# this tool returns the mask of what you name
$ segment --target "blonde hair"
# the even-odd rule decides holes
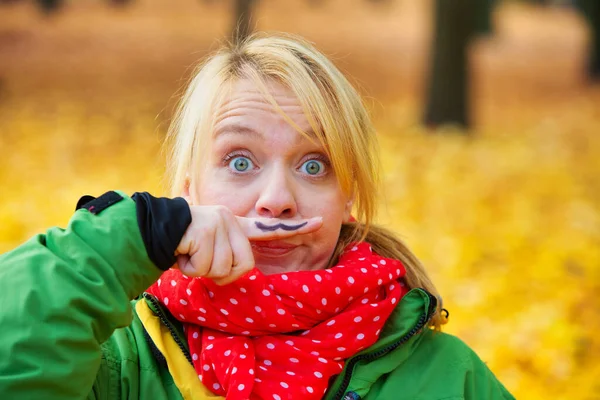
[[[368,114],[359,94],[332,62],[305,40],[288,35],[272,35],[256,34],[241,42],[228,45],[210,57],[198,67],[180,103],[169,131],[167,141],[171,148],[167,169],[171,195],[179,196],[187,183],[187,172],[196,170],[205,150],[204,144],[213,130],[215,111],[222,103],[236,81],[242,79],[248,79],[254,83],[278,112],[296,129],[311,140],[316,140],[326,151],[343,193],[354,200],[354,213],[358,223],[344,225],[331,263],[335,262],[341,252],[349,242],[367,240],[380,255],[401,260],[407,269],[406,283],[411,287],[422,287],[439,298],[437,291],[422,266],[408,248],[391,234],[371,224],[375,215],[379,165],[376,135]],[[292,90],[299,100],[312,131],[310,135],[299,128],[279,107],[268,90],[268,81],[274,81]],[[439,313],[436,312],[431,324],[439,328]]]

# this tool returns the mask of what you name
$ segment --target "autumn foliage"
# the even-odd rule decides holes
[[[573,13],[508,5],[498,10],[496,38],[473,46],[474,116],[476,127],[468,136],[449,126],[433,132],[419,125],[427,51],[427,11],[411,1],[398,1],[383,12],[359,6],[346,8],[339,0],[325,4],[325,13],[336,9],[344,18],[329,22],[318,9],[265,0],[258,11],[260,28],[296,31],[316,41],[365,91],[380,134],[383,166],[380,222],[399,233],[431,271],[450,312],[450,323],[444,327],[471,345],[511,391],[520,399],[600,399],[600,174],[600,87],[589,86],[577,75],[584,64],[585,27]],[[108,11],[86,3],[43,21],[26,5],[7,6],[0,15],[0,253],[53,225],[65,226],[79,196],[113,190],[163,192],[161,147],[176,92],[189,72],[189,66],[214,45],[213,37],[227,34],[228,10],[222,6],[198,4],[164,6],[170,3],[148,0],[121,11]],[[281,16],[303,13],[310,27]],[[351,18],[362,18],[360,29]],[[188,26],[203,26],[199,32]]]

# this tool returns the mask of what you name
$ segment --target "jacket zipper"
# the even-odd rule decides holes
[[[398,341],[375,352],[358,356],[351,359],[346,366],[346,370],[348,371],[344,377],[342,384],[334,396],[332,400],[341,400],[350,382],[354,366],[358,361],[366,360],[370,361],[380,357],[397,348],[405,343],[411,338],[427,324],[433,314],[433,311],[437,305],[437,298],[434,296],[426,292],[430,299],[430,303],[427,311],[421,314],[417,323],[408,333],[401,337]]]
[[[161,305],[155,297],[148,293],[143,293],[143,297],[151,302],[154,307],[155,312],[161,321],[167,328],[171,334],[175,341],[178,346],[182,351],[189,363],[193,366],[192,358],[189,351],[184,344],[181,339],[178,333],[175,329],[162,310]]]

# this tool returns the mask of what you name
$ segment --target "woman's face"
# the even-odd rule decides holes
[[[235,85],[231,94],[217,111],[215,130],[207,148],[207,156],[200,170],[191,175],[198,180],[190,185],[193,204],[204,205],[224,205],[237,216],[277,218],[293,220],[318,216],[323,218],[323,227],[314,233],[297,236],[287,239],[251,243],[257,268],[266,274],[270,274],[301,270],[325,269],[337,243],[342,222],[349,221],[352,202],[342,191],[323,148],[307,139],[299,133],[263,97],[254,84],[247,80],[240,80]],[[269,88],[271,94],[286,115],[305,132],[310,132],[311,128],[296,97],[290,89],[271,81]]]

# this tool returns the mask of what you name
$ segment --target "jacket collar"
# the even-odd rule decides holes
[[[363,389],[367,390],[381,375],[389,373],[408,358],[417,346],[421,335],[435,311],[437,304],[437,298],[422,289],[413,289],[404,296],[386,322],[379,339],[375,344],[352,357],[346,361],[344,369],[331,385],[325,399],[341,399],[348,389],[353,375],[360,375],[362,379],[353,383],[352,389],[359,392]]]
[[[434,313],[437,305],[437,299],[432,295],[423,289],[417,288],[410,291],[403,297],[388,319],[383,329],[378,342],[365,351],[371,352],[387,346],[397,341],[409,333],[418,323],[420,318],[424,315],[428,323]]]

